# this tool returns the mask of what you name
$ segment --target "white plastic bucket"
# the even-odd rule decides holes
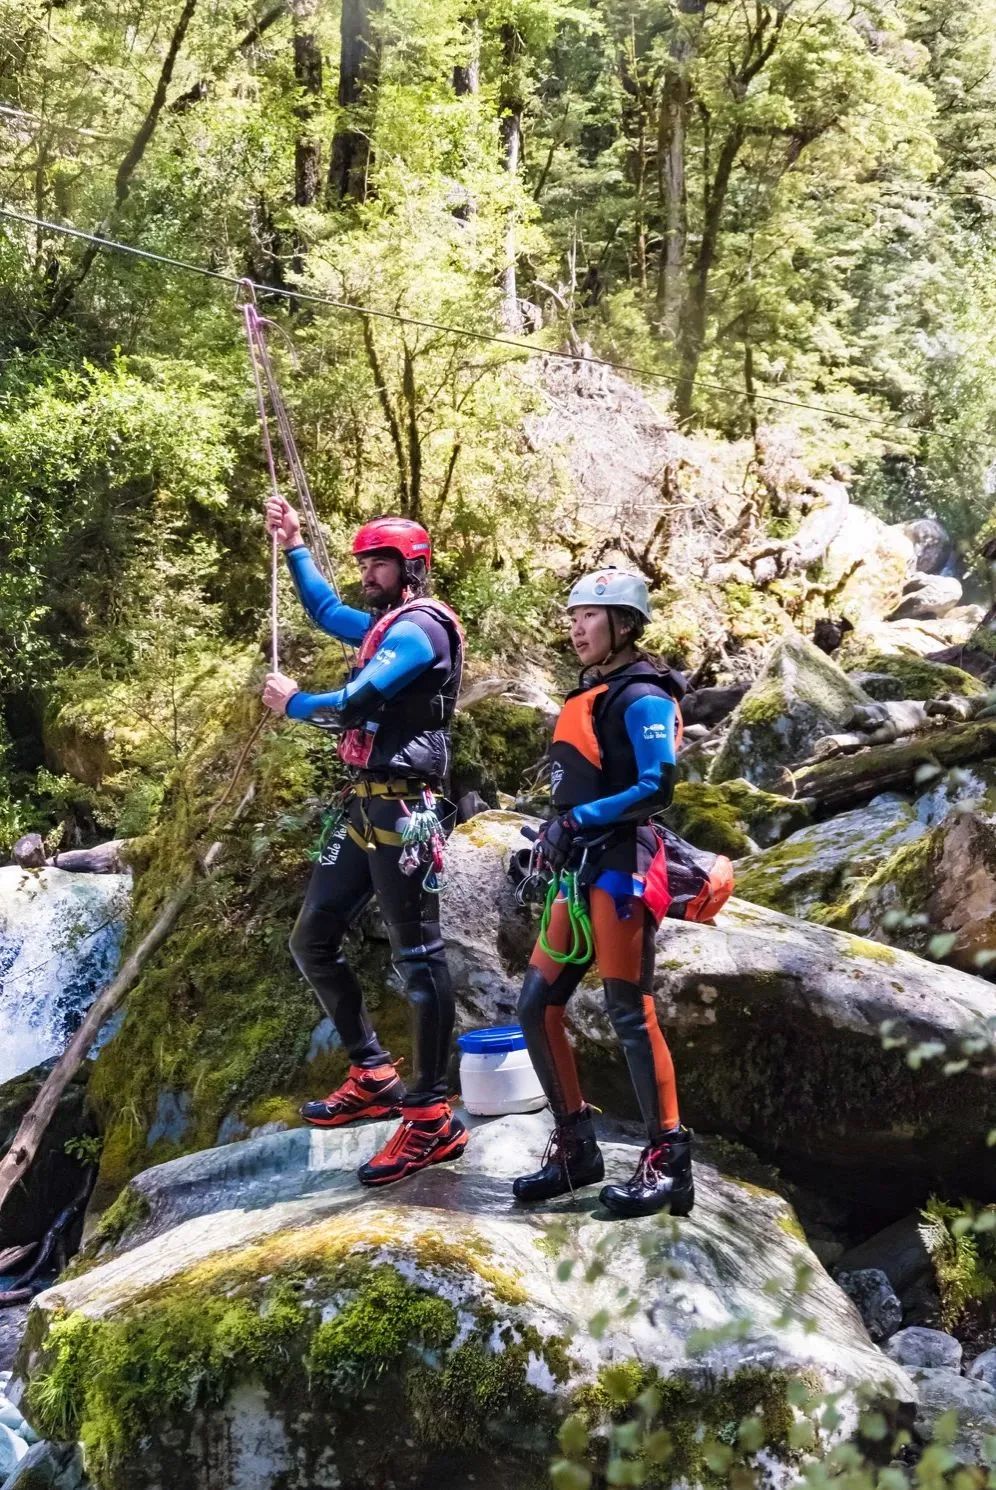
[[[467,1111],[474,1115],[494,1116],[535,1111],[545,1106],[547,1100],[531,1062],[521,1027],[513,1025],[488,1027],[468,1032],[459,1037],[461,1095]]]

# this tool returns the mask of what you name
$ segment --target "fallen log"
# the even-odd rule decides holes
[[[0,1250],[0,1275],[10,1275],[37,1250],[39,1243],[32,1242],[23,1245],[15,1246]]]
[[[814,763],[805,763],[790,773],[794,795],[812,798],[820,807],[835,810],[850,806],[887,789],[903,791],[923,785],[931,767],[937,775],[950,768],[973,761],[996,757],[996,719],[987,719],[963,724],[944,724],[894,743],[869,747],[856,753]]]
[[[70,850],[58,853],[44,860],[47,866],[70,872],[105,874],[127,872],[129,867],[125,856],[129,840],[111,840],[88,849]]]

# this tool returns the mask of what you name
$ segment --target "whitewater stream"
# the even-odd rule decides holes
[[[114,973],[118,964],[130,899],[131,875],[74,873],[52,868],[26,871],[16,866],[0,866],[0,1084],[61,1052],[69,1035],[77,1028],[87,1008]]]

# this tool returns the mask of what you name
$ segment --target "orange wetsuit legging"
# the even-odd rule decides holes
[[[644,905],[636,899],[629,916],[620,919],[612,895],[596,887],[589,892],[595,963],[604,982],[607,1011],[624,1051],[639,1105],[651,1139],[680,1125],[673,1061],[658,1021],[651,991],[656,924]],[[565,1029],[566,1005],[591,964],[558,964],[535,944],[517,1008],[530,1056],[558,1122],[579,1110],[583,1104],[574,1053]],[[556,951],[566,950],[571,938],[566,902],[560,897],[554,902],[546,943]]]

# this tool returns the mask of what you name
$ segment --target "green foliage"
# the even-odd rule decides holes
[[[930,1255],[941,1303],[942,1323],[947,1330],[955,1327],[971,1307],[989,1302],[996,1294],[996,1207],[987,1207],[977,1217],[969,1201],[963,1201],[959,1207],[932,1194],[921,1212],[920,1234]]]

